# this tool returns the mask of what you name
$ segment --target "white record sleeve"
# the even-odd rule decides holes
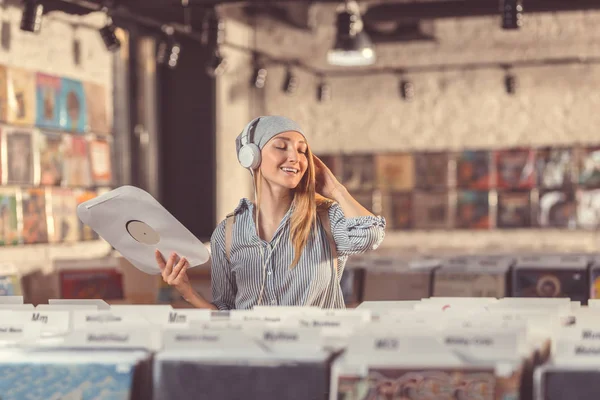
[[[133,265],[140,270],[149,274],[157,274],[161,272],[156,262],[155,255],[155,249],[159,250],[166,259],[173,252],[188,259],[190,267],[195,267],[206,263],[210,257],[208,248],[155,199],[150,194],[139,188],[126,185],[113,190],[80,204],[77,209],[77,215],[83,223],[89,226],[118,251]]]

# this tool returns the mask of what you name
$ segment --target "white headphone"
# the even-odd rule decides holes
[[[252,171],[259,167],[261,160],[261,153],[259,147],[253,142],[255,129],[260,119],[260,117],[251,121],[244,129],[241,136],[241,147],[238,153],[238,160],[243,167],[251,170]],[[248,137],[252,134],[251,138]]]

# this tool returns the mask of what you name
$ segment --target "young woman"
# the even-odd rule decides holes
[[[243,198],[233,213],[216,227],[211,239],[212,273],[212,303],[207,301],[191,287],[186,272],[189,265],[186,258],[173,253],[166,261],[157,250],[156,256],[164,281],[175,287],[188,302],[199,308],[222,309],[251,309],[254,305],[317,306],[325,308],[344,308],[340,279],[348,256],[378,248],[384,237],[385,219],[375,216],[356,201],[322,161],[312,154],[305,135],[298,124],[282,116],[263,116],[250,122],[235,141],[239,162],[253,174],[255,189],[255,202]]]

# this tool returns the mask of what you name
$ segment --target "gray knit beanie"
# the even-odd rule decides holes
[[[255,144],[256,144],[261,151],[268,141],[275,136],[281,133],[289,131],[295,131],[301,134],[306,138],[306,136],[298,124],[288,118],[280,116],[262,116],[257,118],[258,122],[253,134],[250,131],[248,135],[248,140]],[[236,139],[236,153],[239,153],[242,144],[241,141],[243,132],[238,135]],[[250,125],[256,121],[256,119],[247,124]]]

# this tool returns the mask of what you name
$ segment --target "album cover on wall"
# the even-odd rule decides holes
[[[492,228],[489,201],[489,192],[485,191],[461,191],[457,193],[456,216],[456,227],[466,229],[487,229]]]
[[[36,160],[34,142],[35,137],[33,131],[22,128],[6,128],[2,130],[5,150],[5,182],[10,185],[32,185],[36,183]]]
[[[8,94],[7,69],[5,65],[0,65],[0,121],[7,121],[8,115]]]
[[[33,126],[35,122],[35,108],[36,110],[35,99],[36,83],[34,73],[23,69],[7,67],[7,86],[8,98],[7,121],[10,123],[21,125]]]
[[[92,186],[92,179],[88,143],[85,138],[71,135],[64,135],[64,163],[63,178],[65,185],[72,187],[88,187]]]
[[[458,188],[484,190],[490,189],[495,183],[491,166],[491,155],[489,151],[473,150],[467,150],[457,154],[456,167],[456,184]]]
[[[413,189],[415,185],[414,180],[415,171],[413,155],[408,153],[389,153],[385,154],[377,154],[375,158],[377,185],[380,189],[396,191]]]
[[[572,229],[576,227],[577,223],[576,214],[577,206],[574,192],[567,190],[563,191],[559,190],[548,190],[546,191],[541,191],[539,197],[538,206],[537,221],[539,226],[545,228],[567,228]]]
[[[61,78],[59,77],[40,73],[36,73],[36,125],[43,128],[56,129],[60,129],[60,108],[59,103],[61,87]]]
[[[114,269],[82,269],[80,270],[61,270],[59,273],[61,299],[92,299],[115,300],[120,300],[124,299],[123,280],[122,273]]]
[[[23,227],[23,238],[25,244],[44,243],[48,243],[48,230],[46,208],[45,189],[31,188],[22,191]]]
[[[600,147],[586,147],[579,149],[578,163],[579,179],[579,184],[588,188],[600,188]]]
[[[22,296],[22,291],[21,282],[19,276],[15,275],[8,275],[0,274],[0,296]]]
[[[386,195],[384,199],[383,214],[389,227],[394,230],[409,230],[413,228],[413,221],[414,217],[413,208],[413,196],[411,192],[393,192]]]
[[[515,149],[499,150],[494,153],[497,181],[497,187],[503,189],[529,189],[534,187],[535,183],[535,151],[530,149],[521,149],[517,148]]]
[[[73,79],[63,78],[61,80],[60,113],[60,117],[61,129],[71,132],[85,132],[88,126],[87,115],[88,115],[86,98],[82,82]]]
[[[570,188],[574,182],[574,153],[572,148],[558,148],[547,147],[536,150],[536,169],[537,187],[545,189],[553,189]]]
[[[369,190],[373,188],[375,175],[373,159],[372,155],[353,154],[351,155],[342,155],[342,182],[346,188],[350,191]]]
[[[577,193],[577,225],[581,228],[589,230],[596,230],[600,228],[600,189],[593,189],[591,190],[579,190]]]
[[[88,119],[89,129],[92,132],[96,134],[110,134],[112,130],[112,122],[109,117],[108,108],[107,95],[105,86],[98,84],[89,82],[85,82],[84,85],[85,98],[87,102]]]
[[[500,228],[526,228],[531,226],[532,205],[531,202],[531,192],[527,191],[528,192],[499,192],[498,194],[497,227]]]
[[[87,225],[82,223],[81,220],[78,220],[80,240],[84,241],[91,240],[96,240],[99,238],[98,234]],[[95,191],[83,189],[74,190],[77,205],[97,197],[98,193]]]
[[[415,229],[448,229],[452,227],[452,218],[450,210],[450,195],[446,192],[416,192],[413,197],[414,225]]]
[[[40,184],[50,186],[60,186],[63,180],[64,158],[64,142],[62,133],[54,132],[42,131],[38,136],[40,163]]]
[[[0,246],[16,245],[22,242],[22,236],[19,228],[18,197],[18,189],[8,188],[0,188]]]
[[[443,190],[449,188],[449,154],[445,152],[437,152],[433,153],[419,153],[415,154],[415,165],[416,175],[415,179],[416,187],[422,190]]]
[[[72,190],[67,188],[50,188],[48,192],[47,200],[50,204],[51,214],[50,222],[51,229],[50,238],[50,242],[55,243],[68,243],[77,242],[80,236],[79,231],[79,220],[76,213],[77,203],[75,196]]]
[[[88,143],[89,149],[92,177],[93,183],[98,186],[106,185],[110,185],[112,181],[112,171],[111,146],[109,142],[107,141],[93,139]]]

